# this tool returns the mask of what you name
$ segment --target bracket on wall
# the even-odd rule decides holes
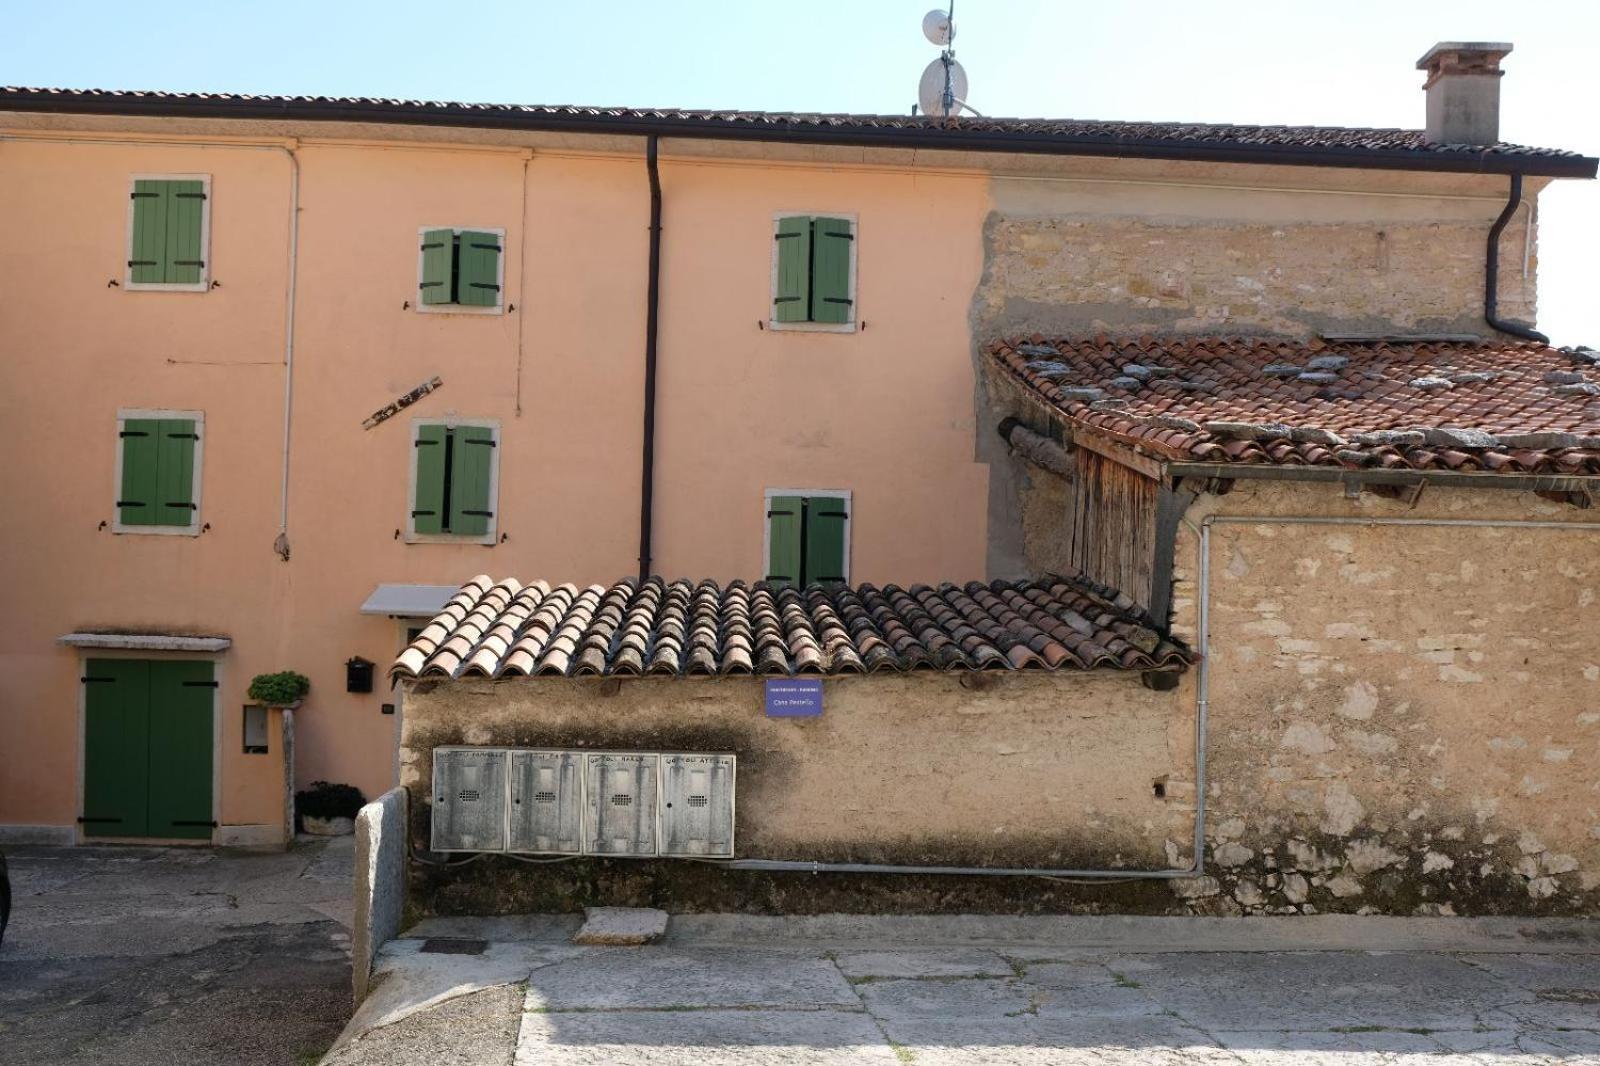
[[[437,375],[381,408],[362,422],[363,428],[370,429],[387,420],[442,386],[442,379]]]

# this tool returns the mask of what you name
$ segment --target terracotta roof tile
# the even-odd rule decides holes
[[[1600,475],[1600,394],[1572,390],[1572,380],[1600,385],[1600,352],[1528,342],[1305,342],[1212,338],[1156,340],[1055,339],[1038,336],[993,342],[988,351],[994,367],[1077,424],[1159,456],[1189,461],[1300,466]],[[1138,381],[1127,374],[1129,367],[1155,372]],[[1187,387],[1197,381],[1211,384],[1208,392]]]
[[[466,583],[395,661],[391,672],[402,677],[831,675],[916,670],[1174,669],[1191,662],[1189,650],[1164,638],[1127,597],[1076,576],[1052,576],[1029,582],[899,587],[816,585],[798,589],[760,583],[620,582],[611,586],[529,585],[480,577]]]

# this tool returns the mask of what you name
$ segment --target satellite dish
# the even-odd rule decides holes
[[[956,60],[940,58],[933,61],[926,67],[920,79],[918,96],[920,108],[923,114],[942,117],[959,113],[967,97],[968,87],[967,77],[963,67]],[[953,100],[947,109],[944,96],[946,85],[946,62],[949,69],[949,87]]]
[[[948,13],[940,8],[928,12],[924,17],[922,23],[922,29],[928,41],[937,46],[949,46],[953,37],[953,28]]]

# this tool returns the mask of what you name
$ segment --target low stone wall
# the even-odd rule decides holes
[[[361,809],[356,819],[355,838],[352,971],[354,1000],[358,1004],[367,996],[373,963],[382,944],[399,935],[404,905],[407,859],[405,810],[407,797],[404,789],[396,787]]]
[[[1137,673],[1088,673],[874,675],[826,680],[821,718],[766,718],[759,678],[414,682],[406,693],[401,783],[411,791],[413,843],[424,850],[429,840],[432,750],[439,744],[737,753],[736,852],[742,858],[1088,869],[1171,869],[1188,865],[1193,850],[1193,700],[1145,688]],[[889,876],[874,878],[735,872],[685,861],[589,860],[535,867],[491,858],[457,870],[417,867],[411,874],[417,905],[424,910],[522,911],[601,903],[666,905],[683,910],[1015,909],[1044,882]],[[1165,906],[1168,889],[1136,888]]]

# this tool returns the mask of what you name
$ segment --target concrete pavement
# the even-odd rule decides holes
[[[661,944],[640,948],[579,948],[567,943],[578,918],[430,919],[381,953],[378,988],[325,1061],[329,1065],[492,1063],[520,1066],[923,1063],[944,1066],[1196,1063],[1301,1066],[1458,1062],[1502,1066],[1600,1062],[1600,927],[1586,922],[1328,917],[1287,919],[767,918],[684,916]],[[475,948],[470,938],[487,941],[476,955],[441,953]]]
[[[7,849],[14,894],[12,921],[0,950],[0,1063],[298,1064],[317,1061],[349,1016],[350,839],[307,842],[288,852],[246,853],[194,848],[100,847]]]

